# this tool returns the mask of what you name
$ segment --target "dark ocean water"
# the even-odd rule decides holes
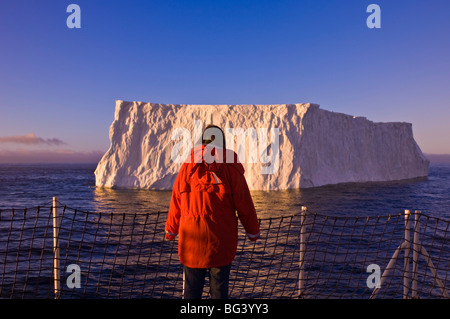
[[[434,163],[430,165],[429,176],[425,178],[405,181],[381,183],[343,184],[309,189],[277,191],[253,191],[252,194],[259,217],[287,215],[298,212],[303,204],[310,210],[322,214],[353,216],[373,216],[399,213],[406,209],[419,210],[428,215],[440,218],[450,219],[450,163]],[[51,203],[52,197],[57,196],[62,204],[78,209],[111,212],[142,212],[167,211],[170,202],[171,191],[163,191],[120,189],[109,189],[96,187],[94,175],[96,164],[54,164],[8,165],[2,164],[0,168],[0,209],[21,208],[28,208]]]
[[[345,229],[332,217],[328,222],[322,218],[309,241],[306,256],[308,292],[320,296],[371,296],[365,287],[367,263],[375,262],[385,265],[403,237],[403,216],[398,217],[406,209],[413,211],[421,210],[423,214],[441,219],[440,228],[431,230],[432,237],[423,237],[438,268],[441,278],[448,278],[448,222],[450,218],[450,163],[435,163],[430,166],[429,177],[414,180],[380,183],[347,184],[308,189],[279,191],[253,191],[252,196],[260,218],[287,216],[300,212],[301,206],[307,206],[309,211],[328,216],[348,216],[350,221]],[[57,196],[61,204],[78,210],[117,214],[118,226],[124,213],[145,213],[169,210],[171,191],[159,191],[124,189],[109,189],[96,187],[94,176],[95,164],[29,165],[0,165],[0,266],[4,273],[0,291],[0,298],[19,298],[35,292],[32,296],[52,299],[52,264],[51,236],[44,237],[48,227],[38,228],[34,234],[33,217],[23,225],[20,209],[51,205],[52,197]],[[97,281],[96,272],[109,279],[108,286],[118,280],[124,281],[112,287],[111,293],[116,297],[128,285],[140,287],[148,283],[147,272],[136,276],[136,267],[143,267],[139,262],[135,263],[136,256],[149,255],[153,246],[166,245],[162,240],[154,242],[150,234],[139,246],[127,248],[109,243],[114,252],[102,251],[108,245],[97,241],[95,247],[90,244],[96,226],[100,227],[100,233],[109,235],[108,218],[104,217],[101,222],[98,216],[86,223],[81,222],[61,238],[61,245],[68,264],[76,262],[83,269],[90,269],[90,274],[83,273],[85,294],[96,299],[98,286],[89,286]],[[273,253],[289,267],[298,268],[298,243],[292,244],[277,229],[276,233],[267,232],[268,239],[257,244],[291,250],[292,261],[287,252]],[[373,217],[397,215],[397,221],[374,223],[368,234],[363,222],[358,224],[359,236],[350,226],[358,220],[350,217]],[[142,234],[142,226],[137,218],[129,227],[113,231],[127,238],[133,234]],[[401,296],[401,274],[386,291],[389,297]],[[259,272],[255,267],[255,259],[250,265],[244,258],[241,265],[248,273]],[[429,277],[420,276],[422,285],[437,291]],[[179,278],[177,262],[171,264],[170,275]],[[360,243],[373,241],[364,252],[359,252]],[[270,281],[279,276],[271,276],[266,287],[277,287],[277,283]],[[38,245],[30,244],[30,233],[37,238]],[[22,237],[20,230],[28,226],[29,231]],[[273,262],[265,257],[257,262]],[[163,235],[163,223],[157,229]],[[169,246],[161,251],[169,255]],[[128,260],[128,253],[136,254],[132,259]],[[157,259],[153,265],[159,269],[160,264]],[[10,225],[18,231],[8,232]],[[30,209],[27,215],[35,213],[36,209]],[[69,246],[69,237],[76,247]],[[295,291],[296,278],[291,285]],[[10,222],[12,215],[16,219],[15,223]],[[346,244],[342,241],[346,238],[351,241]],[[47,238],[45,246],[41,237]],[[70,210],[66,222],[70,222]],[[375,236],[383,234],[382,240]],[[343,279],[352,285],[343,284]],[[425,270],[425,266],[421,264],[420,269]],[[255,296],[253,290],[248,296]],[[439,296],[434,290],[432,296]],[[337,233],[338,236],[324,235]],[[119,246],[127,252],[119,251]]]

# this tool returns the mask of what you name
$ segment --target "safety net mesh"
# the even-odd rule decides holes
[[[325,216],[305,210],[293,215],[260,219],[261,238],[254,242],[248,240],[241,225],[237,252],[230,275],[230,298],[412,298],[448,298],[450,257],[449,236],[449,221],[421,214],[416,225],[411,215],[410,237],[405,237],[405,217],[403,213],[373,217],[359,217]],[[177,241],[164,240],[164,228],[168,212],[138,213],[92,212],[75,209],[59,204],[58,219],[54,228],[53,207],[47,206],[16,210],[12,209],[0,211],[0,298],[182,298],[183,277],[177,251]],[[207,279],[203,297],[209,298]],[[381,283],[381,288],[376,289],[376,282]]]

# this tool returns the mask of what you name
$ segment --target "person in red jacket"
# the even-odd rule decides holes
[[[183,295],[185,299],[198,299],[202,296],[206,273],[209,271],[211,299],[223,299],[228,298],[229,275],[232,262],[236,254],[238,238],[238,218],[242,224],[250,241],[258,240],[260,231],[258,219],[248,186],[244,176],[244,169],[235,152],[226,149],[223,131],[218,126],[208,125],[202,135],[202,145],[197,146],[191,151],[191,155],[182,166],[173,185],[172,196],[165,228],[166,239],[173,240],[178,234],[178,255],[183,267]]]

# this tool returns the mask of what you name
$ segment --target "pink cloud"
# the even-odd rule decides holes
[[[43,144],[45,145],[58,146],[66,144],[66,143],[59,139],[55,138],[48,139],[44,139],[40,137],[37,137],[34,133],[30,133],[22,136],[16,136],[0,137],[0,143],[13,143],[17,144],[36,145]]]

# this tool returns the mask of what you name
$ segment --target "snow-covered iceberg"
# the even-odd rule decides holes
[[[227,141],[227,147],[235,150],[244,166],[246,179],[251,190],[267,190],[315,187],[330,184],[353,182],[393,181],[427,176],[429,163],[414,140],[411,124],[401,122],[375,123],[364,118],[324,110],[315,104],[245,105],[179,105],[117,101],[114,120],[110,128],[111,145],[98,164],[95,173],[96,186],[170,190],[180,167],[186,149],[194,146],[199,133],[208,124],[213,123],[223,128],[227,132],[244,132],[244,143],[239,143],[237,134]],[[189,138],[189,145],[181,143],[185,138]]]

